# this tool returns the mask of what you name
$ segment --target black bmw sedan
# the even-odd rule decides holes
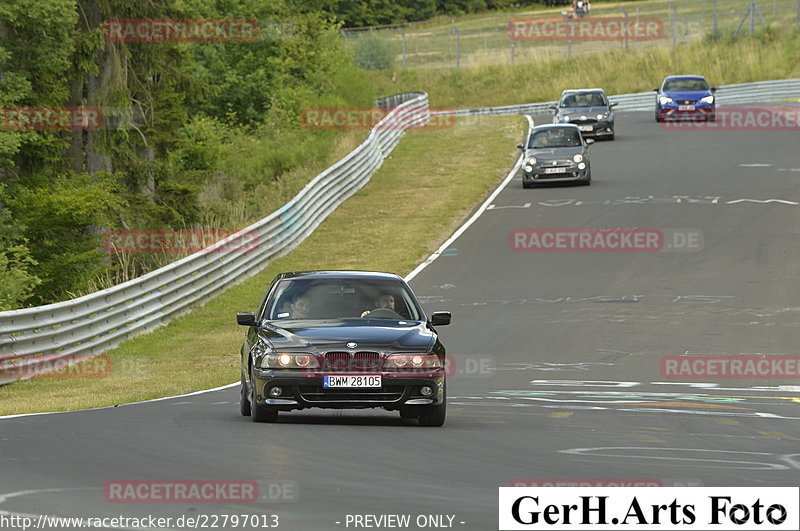
[[[446,411],[445,351],[434,327],[450,324],[450,312],[436,312],[426,315],[407,283],[397,275],[377,272],[341,271],[311,271],[279,274],[272,282],[256,313],[242,312],[237,314],[238,324],[248,327],[241,350],[241,389],[240,412],[255,422],[275,422],[280,411],[310,408],[381,408],[399,412],[402,418],[417,419],[422,426],[440,426],[444,424]]]

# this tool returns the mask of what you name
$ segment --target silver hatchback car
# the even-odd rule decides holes
[[[544,125],[531,128],[526,136],[525,142],[516,146],[523,151],[524,159],[522,178],[523,188],[531,188],[538,184],[553,183],[572,183],[588,185],[591,183],[591,169],[588,146],[595,140],[583,138],[578,127],[572,124],[562,124],[558,125]]]

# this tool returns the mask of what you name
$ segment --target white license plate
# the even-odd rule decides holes
[[[695,106],[693,105],[679,105],[678,108],[679,111],[693,111],[695,110]]]
[[[348,375],[341,376],[335,375],[323,375],[323,388],[381,388],[381,375],[370,375],[366,376]]]
[[[545,174],[555,174],[566,173],[566,168],[560,167],[558,168],[546,168],[545,170]]]
[[[590,132],[593,130],[593,126],[589,125],[582,125],[578,126],[580,131],[586,132]]]

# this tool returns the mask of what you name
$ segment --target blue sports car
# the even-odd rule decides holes
[[[718,89],[710,86],[704,77],[692,75],[666,76],[661,87],[653,90],[657,93],[655,115],[656,121],[661,122],[667,120],[684,119],[714,121],[715,117],[715,99],[714,92]]]

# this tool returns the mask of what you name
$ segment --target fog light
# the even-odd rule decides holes
[[[428,386],[423,386],[420,388],[420,392],[422,395],[427,397],[432,395],[433,394],[433,390]]]
[[[581,162],[581,163],[578,164],[578,168],[581,170],[585,169],[586,165],[586,164]]]
[[[282,395],[282,388],[280,387],[271,387],[269,391],[269,395],[273,397],[278,397]]]

